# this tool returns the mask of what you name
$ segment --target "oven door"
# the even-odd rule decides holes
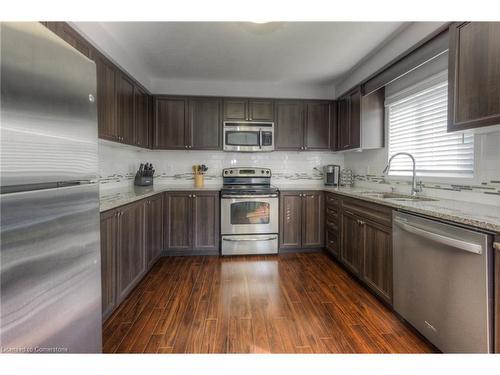
[[[279,218],[278,205],[279,201],[277,197],[265,196],[238,196],[224,197],[221,198],[221,234],[239,234],[278,233],[278,222]]]
[[[237,123],[224,123],[224,151],[248,152],[265,151],[274,151],[274,124],[270,123],[257,123],[253,124]]]

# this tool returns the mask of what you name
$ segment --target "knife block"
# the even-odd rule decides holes
[[[196,188],[203,188],[204,186],[204,175],[200,174],[195,174],[194,177],[194,183]]]

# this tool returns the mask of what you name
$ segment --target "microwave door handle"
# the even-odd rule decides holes
[[[262,128],[260,128],[259,131],[259,148],[262,149],[262,145],[263,141],[262,136]]]

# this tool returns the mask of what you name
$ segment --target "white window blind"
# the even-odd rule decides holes
[[[444,177],[459,177],[468,178],[473,177],[474,165],[474,153],[473,134],[457,133],[447,133],[447,80],[418,90],[413,89],[408,95],[397,94],[398,100],[387,105],[389,126],[389,157],[398,152],[409,152],[416,158],[417,175],[421,176]],[[405,156],[397,156],[391,163],[390,175],[401,176],[411,175],[412,169],[411,159]]]

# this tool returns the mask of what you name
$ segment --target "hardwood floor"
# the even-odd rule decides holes
[[[105,323],[103,329],[103,350],[107,353],[428,353],[434,350],[409,329],[390,311],[325,254],[320,253],[271,256],[217,257],[175,257],[161,258],[151,271],[109,319]]]

